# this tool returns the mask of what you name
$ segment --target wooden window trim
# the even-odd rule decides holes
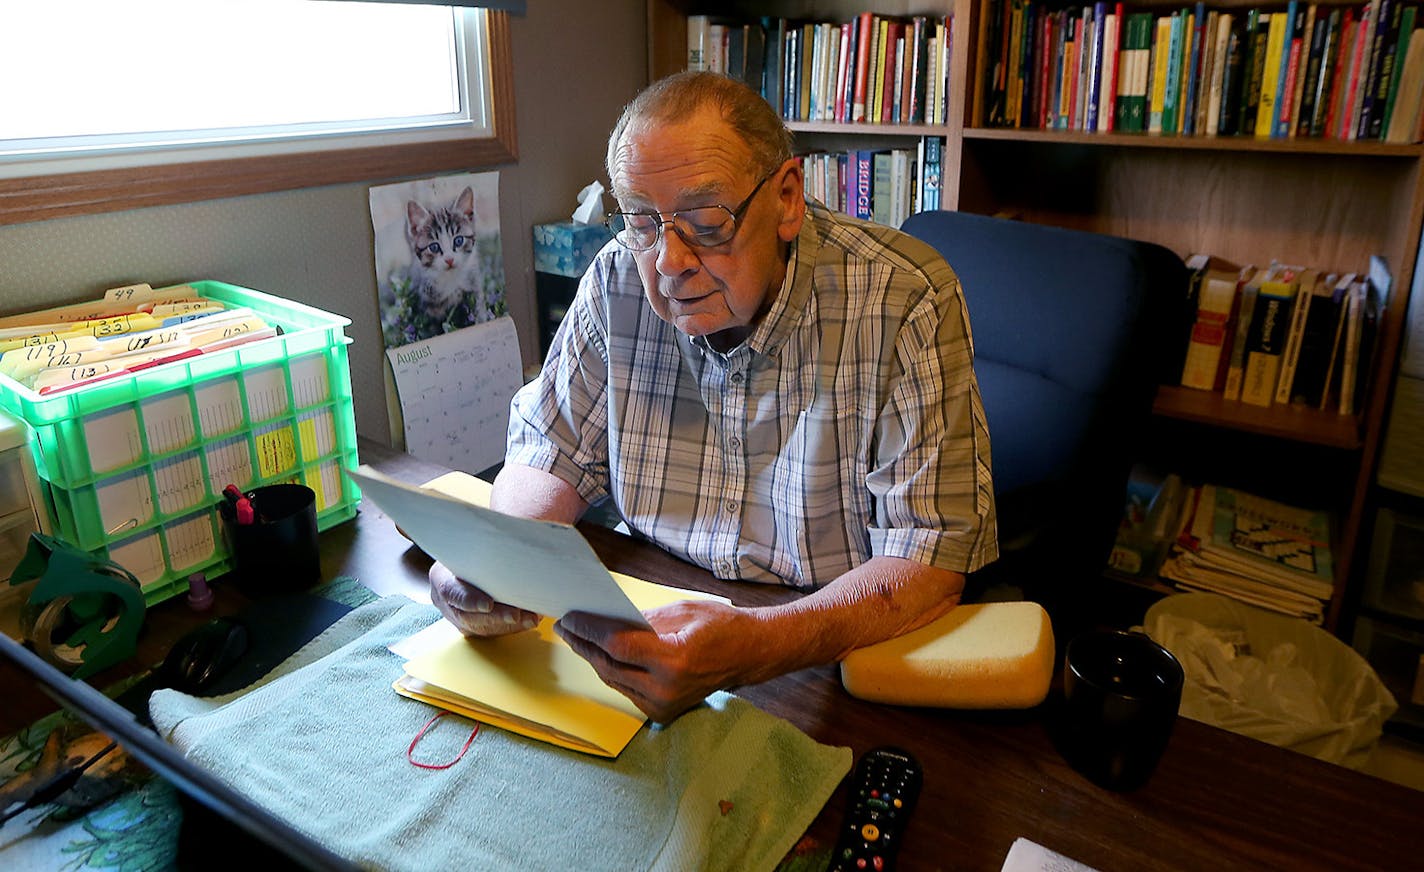
[[[207,161],[59,174],[0,180],[0,225],[12,224],[359,181],[376,181],[448,171],[485,168],[517,160],[512,59],[507,12],[488,12],[490,81],[494,135],[470,139]]]

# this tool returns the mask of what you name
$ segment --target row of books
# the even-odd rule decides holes
[[[856,150],[841,152],[814,152],[800,156],[805,193],[832,209],[857,217],[898,228],[911,213],[939,208],[942,172],[943,139],[936,137],[922,137],[914,151],[906,149]]]
[[[728,21],[705,15],[688,15],[688,68],[726,73],[758,90],[786,120],[850,123],[941,124],[946,122],[947,86],[952,35],[952,17],[915,16],[900,18],[865,12],[846,22],[791,20],[766,16],[757,21]]]
[[[157,289],[143,283],[110,289],[101,299],[0,318],[0,374],[42,395],[68,391],[158,365],[277,335],[279,330],[248,308],[226,308],[222,302],[203,297],[188,285]]]
[[[1187,260],[1193,274],[1186,309],[1195,313],[1186,332],[1180,382],[1185,387],[1220,392],[1226,399],[1260,406],[1289,405],[1354,414],[1360,409],[1371,371],[1378,323],[1390,292],[1391,277],[1384,259],[1372,256],[1368,271],[1340,273],[1277,263],[1264,267],[1240,266],[1218,258],[1196,254]]]
[[[1129,11],[1119,2],[1064,9],[1035,0],[990,0],[980,24],[972,124],[979,126],[1214,136],[1241,135],[1277,139],[1308,137],[1409,143],[1424,139],[1424,24],[1416,5],[1397,0],[1372,0],[1364,5],[1328,5],[1291,0],[1282,8],[1209,8],[1201,3],[1171,11]]]

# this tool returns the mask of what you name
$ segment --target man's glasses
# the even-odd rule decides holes
[[[688,245],[694,247],[713,247],[727,243],[735,236],[743,216],[753,199],[775,171],[762,178],[747,197],[734,210],[720,204],[677,211],[670,213],[642,212],[612,212],[607,215],[605,224],[619,243],[630,250],[645,251],[654,248],[669,221],[679,237]]]

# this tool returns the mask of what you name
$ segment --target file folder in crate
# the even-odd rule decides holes
[[[301,482],[315,490],[320,530],[353,517],[360,494],[340,470],[357,466],[356,435],[344,317],[258,291],[214,281],[189,282],[201,296],[252,309],[282,335],[171,362],[54,395],[41,395],[0,373],[0,406],[29,425],[29,442],[54,535],[122,565],[140,580],[149,605],[187,590],[187,576],[200,570],[214,576],[231,569],[231,558],[216,508],[226,483],[248,488],[276,482]]]

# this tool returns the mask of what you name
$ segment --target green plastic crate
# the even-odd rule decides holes
[[[283,330],[280,336],[181,360],[53,396],[43,396],[0,374],[0,406],[24,421],[54,534],[95,554],[111,558],[138,577],[151,604],[187,590],[187,575],[200,570],[214,576],[232,567],[217,508],[223,486],[231,482],[244,490],[273,482],[295,481],[311,486],[317,495],[318,527],[324,529],[354,516],[360,492],[341,472],[357,465],[356,436],[345,327],[349,319],[271,295],[219,282],[205,281],[189,283],[203,296],[251,309]]]

